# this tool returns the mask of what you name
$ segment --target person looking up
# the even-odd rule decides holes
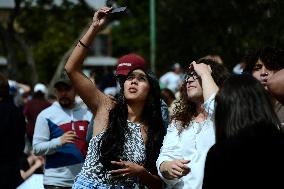
[[[160,176],[170,188],[179,189],[198,189],[202,188],[203,176],[203,171],[207,152],[215,142],[215,131],[213,121],[213,119],[215,96],[223,82],[229,75],[229,73],[223,65],[208,59],[201,59],[196,62],[192,62],[189,66],[189,70],[181,87],[181,98],[176,104],[171,123],[168,128],[159,157],[156,164]]]
[[[157,189],[162,188],[162,182],[157,173],[155,165],[165,132],[163,126],[160,104],[160,90],[158,82],[155,76],[150,72],[139,66],[135,65],[133,60],[122,63],[129,65],[126,76],[119,79],[120,91],[116,101],[105,95],[84,75],[81,68],[83,61],[87,54],[89,47],[105,23],[111,9],[112,8],[104,7],[96,11],[94,15],[92,24],[75,47],[65,66],[65,68],[77,92],[95,116],[94,122],[96,124],[93,129],[93,137],[90,142],[88,150],[88,154],[84,165],[75,182],[73,188],[105,188],[130,189],[145,186],[150,189]]]

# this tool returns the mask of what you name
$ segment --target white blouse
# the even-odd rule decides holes
[[[215,144],[215,130],[213,124],[213,120],[215,97],[215,93],[204,103],[204,107],[208,115],[207,119],[202,122],[198,122],[192,121],[188,124],[191,124],[178,135],[177,124],[179,124],[175,121],[172,121],[167,130],[167,133],[164,139],[162,148],[161,149],[159,157],[157,160],[156,164],[158,171],[159,176],[167,183],[167,188],[180,189],[201,189],[202,187],[204,171],[204,167],[207,153],[211,146]],[[163,177],[159,169],[162,162],[167,161],[175,160],[176,159],[181,159],[190,160],[187,166],[192,170],[185,176],[184,176],[179,179],[169,180]]]

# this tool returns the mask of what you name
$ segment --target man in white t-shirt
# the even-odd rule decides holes
[[[159,80],[160,84],[163,87],[161,88],[166,88],[170,89],[173,93],[176,93],[179,89],[180,83],[181,85],[182,77],[182,72],[181,67],[179,63],[175,63],[172,67],[172,71],[170,71],[161,76]]]

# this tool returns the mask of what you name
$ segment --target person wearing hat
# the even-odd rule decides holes
[[[88,51],[88,47],[92,42],[99,31],[106,22],[106,19],[111,9],[107,7],[103,7],[94,14],[93,21],[88,30],[75,47],[68,60],[65,68],[76,90],[95,116],[94,120],[95,124],[93,131],[93,137],[90,141],[87,157],[81,171],[77,177],[73,186],[74,189],[88,189],[105,188],[128,189],[141,188],[145,186],[150,189],[159,189],[163,187],[162,181],[157,174],[157,170],[155,164],[165,133],[163,126],[160,104],[160,90],[158,81],[154,74],[148,71],[140,64],[144,61],[139,55],[128,54],[120,59],[120,63],[117,70],[117,74],[122,74],[118,80],[120,87],[120,91],[116,100],[114,101],[98,89],[84,74],[81,67]]]
[[[37,83],[34,87],[33,96],[31,100],[30,100],[25,104],[23,112],[27,121],[27,127],[26,129],[27,137],[29,140],[30,144],[32,144],[32,141],[34,130],[36,119],[39,113],[46,108],[50,106],[50,103],[46,100],[45,96],[47,92],[46,86],[45,85],[41,83]]]
[[[120,57],[118,60],[118,64],[117,65],[115,74],[116,74],[118,80],[128,75],[128,73],[132,70],[140,68],[143,69],[147,69],[147,65],[145,59],[141,56],[138,54],[134,53],[130,53]],[[163,122],[164,128],[166,131],[169,123],[169,113],[168,106],[164,100],[162,99],[161,98],[160,103]]]
[[[118,85],[116,88],[116,90],[115,95],[114,95],[107,93],[104,90],[104,94],[105,94],[115,97],[117,92],[120,87],[119,85],[119,81],[126,77],[129,73],[132,70],[139,69],[139,68],[143,69],[147,69],[147,65],[144,58],[138,54],[136,53],[130,53],[120,57],[117,62],[117,64],[115,72],[116,78],[118,81]],[[169,112],[168,107],[166,103],[162,98],[160,101],[160,102],[163,124],[165,130],[166,132],[169,122]],[[91,139],[92,131],[94,129],[90,128],[89,127],[88,137],[86,138]],[[92,125],[92,126],[93,127],[95,124]]]
[[[146,65],[145,61],[143,57],[135,53],[130,53],[125,55],[124,55],[118,59],[118,64],[116,70],[116,75],[121,76],[127,76],[130,71],[136,69],[140,68],[141,69],[146,69]]]
[[[55,93],[57,100],[52,105],[41,112],[37,117],[35,127],[33,139],[33,151],[35,155],[44,155],[46,160],[44,172],[44,185],[45,189],[66,188],[71,188],[74,181],[75,177],[81,169],[87,152],[87,148],[86,135],[88,128],[92,123],[92,114],[86,109],[75,103],[75,96],[76,94],[74,88],[65,72],[63,72],[58,80],[54,83]]]

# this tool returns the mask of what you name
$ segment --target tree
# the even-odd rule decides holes
[[[127,6],[127,10],[125,14],[112,18],[115,23],[120,23],[117,25],[113,23],[112,30],[112,41],[114,49],[112,54],[117,57],[130,52],[136,52],[144,56],[148,59],[148,53],[150,43],[149,42],[149,34],[148,36],[149,28],[149,20],[148,15],[149,5],[147,1],[139,1],[139,6],[137,6],[137,1],[122,1],[117,1],[117,6]]]
[[[160,75],[169,69],[174,61],[179,61],[184,67],[190,62],[208,54],[219,54],[230,69],[241,60],[246,51],[251,48],[267,45],[284,46],[284,23],[283,17],[284,1],[278,0],[254,0],[248,1],[226,0],[205,0],[201,1],[187,0],[168,0],[164,1],[156,1],[157,35],[157,51],[156,66],[157,74]],[[40,81],[47,83],[52,78],[59,63],[63,64],[70,50],[93,15],[93,11],[86,4],[84,0],[80,0],[75,5],[72,1],[64,0],[61,6],[55,5],[53,0],[15,0],[15,8],[9,15],[9,19],[0,23],[0,31],[3,53],[8,58],[8,72],[10,77],[33,83],[37,81],[37,72]],[[114,56],[118,57],[129,52],[138,52],[148,60],[150,51],[149,32],[149,1],[127,1],[119,0],[110,2],[114,6],[127,6],[127,14],[111,18],[112,28],[112,47]]]
[[[15,8],[9,14],[9,19],[0,25],[0,32],[4,51],[3,54],[8,58],[8,76],[13,79],[33,84],[39,81],[46,83],[52,78],[53,74],[65,52],[67,52],[78,36],[83,27],[89,22],[93,12],[86,4],[84,0],[81,0],[76,4],[69,1],[65,0],[61,6],[55,5],[53,0],[31,0],[25,1],[19,0],[15,0]]]
[[[266,0],[236,1],[238,0],[218,0],[214,1],[206,0],[202,1],[184,0],[178,2],[171,0],[165,2],[159,1],[158,18],[158,50],[159,64],[169,61],[179,60],[184,63],[188,63],[193,60],[209,54],[219,54],[224,59],[227,66],[231,68],[242,59],[243,55],[248,49],[268,45],[273,45],[283,47],[284,43],[283,16],[283,11],[284,2],[279,0],[270,1]],[[170,49],[171,53],[165,53]]]
[[[190,0],[181,0],[179,1],[171,0],[165,1],[156,1],[157,35],[157,55],[156,66],[157,74],[159,75],[168,70],[174,61],[179,61],[185,66],[192,61],[209,54],[219,54],[223,59],[226,66],[230,69],[241,60],[247,50],[257,47],[269,45],[284,47],[284,19],[283,21],[284,14],[283,10],[284,6],[284,2],[280,0],[254,0],[248,1],[226,0],[217,0],[213,1],[209,0],[198,1]],[[149,1],[140,1],[138,5],[133,1],[117,1],[121,5],[127,5],[129,12],[128,16],[120,18],[120,25],[113,28],[113,47],[115,55],[120,55],[130,51],[135,51],[139,52],[149,60]]]
[[[15,79],[19,79],[23,76],[22,67],[20,59],[24,58],[29,66],[31,71],[31,79],[33,82],[37,82],[38,78],[37,71],[36,73],[35,66],[32,52],[31,50],[27,44],[24,38],[21,37],[16,31],[14,26],[16,22],[16,18],[20,15],[20,6],[22,2],[22,0],[15,0],[15,6],[8,16],[8,19],[4,20],[0,23],[0,31],[4,52],[7,56],[8,65],[7,68],[7,74],[9,78]],[[25,53],[20,53],[23,52]]]
[[[58,6],[51,1],[37,1],[37,6],[33,6],[31,2],[26,4],[21,16],[18,20],[24,30],[22,36],[30,42],[30,45],[33,51],[37,70],[41,79],[47,83],[50,81],[62,58],[68,56],[67,53],[74,43],[81,31],[90,20],[93,12],[86,4],[85,1],[82,0],[77,3],[73,3],[65,0],[62,5]]]

